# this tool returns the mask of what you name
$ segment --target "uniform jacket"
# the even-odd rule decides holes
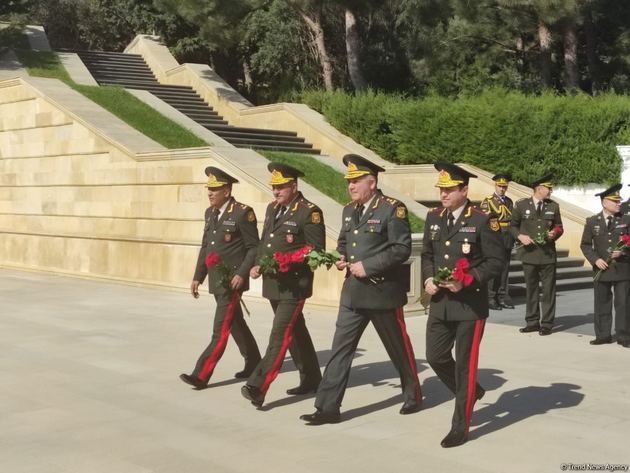
[[[362,262],[368,278],[356,278],[347,270],[341,296],[341,305],[359,309],[391,309],[403,306],[407,301],[407,289],[404,276],[404,265],[411,253],[411,235],[407,209],[404,204],[395,199],[384,196],[379,189],[370,204],[364,211],[359,223],[355,222],[356,203],[350,203],[345,206],[342,213],[342,225],[336,249],[349,262]]]
[[[581,249],[585,257],[593,266],[594,271],[599,271],[595,266],[595,261],[599,258],[606,260],[609,255],[609,249],[614,248],[622,235],[629,233],[630,216],[626,216],[619,213],[613,217],[612,231],[607,229],[607,221],[602,212],[587,218],[584,228],[581,241]],[[630,280],[630,256],[626,255],[617,259],[610,265],[608,269],[602,272],[599,281],[613,281]]]
[[[621,204],[620,213],[626,215],[630,215],[630,198],[629,200]]]
[[[511,198],[504,196],[502,201],[494,192],[492,195],[486,197],[481,203],[479,208],[486,213],[495,216],[499,223],[505,249],[511,249],[514,244],[514,239],[510,231],[510,224],[512,216],[513,202]]]
[[[208,271],[205,260],[209,253],[214,252],[219,256],[220,260],[245,280],[244,291],[249,289],[249,272],[254,263],[259,242],[256,217],[251,207],[240,203],[231,197],[228,202],[226,208],[215,226],[213,222],[213,210],[210,206],[205,213],[205,224],[203,236],[193,280],[202,282],[208,274],[210,293],[221,294],[227,290],[220,285],[219,278],[215,266]]]
[[[469,262],[470,267],[468,272],[473,276],[473,283],[455,294],[442,288],[430,300],[430,316],[449,321],[475,320],[485,318],[489,316],[487,285],[488,281],[499,276],[506,262],[500,228],[496,219],[475,208],[468,200],[463,211],[451,230],[447,230],[447,210],[442,207],[434,209],[428,213],[425,225],[421,262],[422,285],[428,279],[434,277],[439,268],[445,267],[453,269],[459,259],[466,258]]]
[[[542,235],[555,228],[557,228],[556,236],[552,239],[548,240],[543,245],[534,244],[519,247],[517,253],[519,258],[523,263],[534,264],[551,264],[556,262],[556,252],[555,241],[562,235],[563,231],[559,205],[554,201],[550,199],[544,199],[541,215],[538,217],[536,207],[532,198],[523,198],[516,202],[513,209],[511,224],[510,229],[514,238],[517,239],[519,234],[525,234],[536,240],[537,235]]]
[[[264,255],[272,255],[276,252],[291,252],[309,245],[317,249],[325,250],[325,228],[323,216],[321,209],[306,199],[299,192],[283,216],[276,223],[275,218],[280,206],[274,201],[267,206],[262,234],[257,256],[259,258]],[[263,296],[269,300],[303,299],[311,297],[314,275],[306,264],[292,264],[289,272],[275,275],[263,275]]]

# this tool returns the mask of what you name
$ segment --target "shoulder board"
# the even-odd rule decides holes
[[[529,197],[526,197],[519,199],[515,202],[518,203],[523,202],[528,200],[531,198]]]
[[[443,207],[437,207],[430,209],[429,212],[432,213],[438,213],[442,211],[443,209]]]
[[[474,213],[486,216],[488,215],[477,207],[475,206],[470,206],[469,209],[469,213]]]
[[[382,200],[392,206],[392,207],[401,205],[401,203],[399,200],[392,198],[384,196],[383,196]]]
[[[484,199],[488,200],[492,200],[494,196],[494,194],[490,194],[492,195],[489,195]]]

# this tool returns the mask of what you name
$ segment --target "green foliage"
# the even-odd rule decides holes
[[[94,102],[100,105],[145,135],[166,147],[171,149],[193,147],[206,146],[207,144],[187,130],[168,119],[120,87],[97,87],[78,85],[72,81],[54,53],[25,50],[16,50],[16,54],[32,76],[59,79]]]
[[[347,182],[342,173],[338,172],[331,167],[319,162],[308,155],[280,152],[260,151],[258,152],[271,161],[280,162],[294,167],[301,170],[305,175],[302,179],[314,187],[340,204],[345,205],[350,201],[347,189]],[[409,217],[412,233],[422,233],[424,226],[424,221],[409,211]]]
[[[621,163],[614,145],[625,143],[630,139],[630,98],[608,94],[592,97],[583,94],[571,97],[548,94],[533,96],[497,89],[471,97],[449,98],[433,96],[422,99],[410,98],[371,92],[358,96],[342,93],[304,92],[301,100],[322,112],[332,125],[386,158],[402,164],[433,163],[440,160],[469,163],[491,172],[511,172],[517,182],[527,184],[536,176],[552,171],[560,185],[619,182]]]
[[[28,49],[29,47],[27,38],[23,33],[23,25],[17,23],[13,23],[6,27],[1,29],[0,30],[0,52],[7,48],[19,48]]]

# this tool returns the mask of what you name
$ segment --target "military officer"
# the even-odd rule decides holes
[[[467,198],[469,179],[477,176],[453,164],[438,162],[435,166],[439,173],[437,185],[439,189],[442,206],[429,212],[426,219],[421,258],[421,272],[425,290],[431,297],[426,334],[426,353],[427,361],[438,376],[455,395],[455,407],[450,431],[440,443],[445,449],[466,443],[474,405],[486,392],[477,382],[477,368],[479,348],[486,320],[489,314],[488,301],[488,281],[499,276],[506,261],[503,241],[497,219],[475,208]],[[452,269],[463,263],[468,264],[467,277],[444,282],[434,281],[438,269],[446,267]],[[454,360],[452,353],[453,347],[456,351]]]
[[[495,175],[492,179],[495,183],[495,192],[483,200],[480,205],[480,209],[486,213],[496,216],[500,226],[504,244],[505,253],[505,257],[508,262],[504,267],[500,277],[492,279],[488,285],[489,308],[493,310],[500,310],[503,308],[513,309],[514,305],[509,295],[508,276],[509,278],[509,262],[511,258],[511,252],[514,245],[514,239],[509,230],[513,205],[513,201],[506,194],[511,177],[509,173],[503,173]]]
[[[596,195],[601,198],[602,211],[588,218],[584,227],[581,243],[581,248],[584,255],[593,266],[594,271],[599,272],[594,283],[594,321],[595,339],[590,341],[591,346],[612,343],[612,322],[613,292],[614,290],[615,328],[617,342],[625,347],[630,347],[630,257],[622,251],[610,250],[616,246],[622,235],[628,235],[629,229],[630,217],[620,213],[621,199],[619,192],[623,184],[617,184]]]
[[[518,330],[523,333],[534,332],[538,331],[541,336],[551,335],[555,316],[556,298],[556,260],[557,256],[555,242],[563,233],[563,227],[558,203],[549,198],[553,190],[552,175],[547,175],[532,182],[533,193],[532,197],[520,199],[514,206],[510,228],[511,233],[521,246],[517,249],[517,255],[522,262],[526,286],[526,326]],[[542,286],[542,300],[539,294],[539,282]]]
[[[377,174],[385,170],[359,155],[349,154],[342,159],[348,170],[345,176],[352,201],[344,207],[342,215],[342,226],[338,240],[337,250],[342,256],[336,267],[347,272],[342,290],[340,305],[332,347],[332,354],[317,392],[315,403],[316,412],[300,416],[311,425],[340,422],[340,409],[349,377],[353,356],[362,334],[368,323],[372,322],[400,376],[404,400],[400,414],[411,414],[421,408],[421,394],[414,353],[405,326],[403,307],[407,301],[407,292],[403,279],[403,265],[411,254],[411,237],[407,209],[400,201],[384,196],[377,186]]]
[[[269,300],[274,311],[273,324],[266,353],[241,390],[242,394],[256,406],[260,407],[272,381],[277,377],[288,348],[300,374],[300,383],[297,387],[287,390],[287,394],[294,395],[315,392],[321,379],[321,374],[315,350],[302,313],[305,300],[311,296],[314,274],[304,262],[300,265],[292,264],[290,272],[273,275],[263,275],[263,296]],[[307,245],[319,250],[325,249],[325,227],[321,209],[306,199],[298,189],[298,178],[304,176],[302,172],[290,166],[272,161],[268,166],[270,173],[274,199],[267,207],[257,258],[277,252],[287,253],[300,249]],[[260,266],[255,264],[250,273],[252,278],[260,277]]]
[[[207,189],[210,205],[205,213],[205,227],[196,267],[190,289],[193,297],[198,298],[200,285],[208,275],[209,292],[214,295],[216,307],[212,337],[209,345],[200,356],[191,374],[181,374],[180,379],[198,389],[206,387],[216,365],[224,352],[230,333],[236,342],[240,352],[245,360],[245,366],[243,370],[235,374],[235,378],[247,378],[261,359],[256,342],[243,317],[240,302],[240,295],[249,288],[249,271],[253,265],[259,242],[256,217],[252,208],[236,201],[232,196],[232,185],[239,181],[217,167],[206,167],[205,172],[208,177]],[[216,253],[222,264],[228,267],[233,274],[229,281],[222,283],[216,267],[207,268],[205,261],[210,252]]]

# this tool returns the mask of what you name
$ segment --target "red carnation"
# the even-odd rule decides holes
[[[630,235],[626,234],[622,234],[624,235],[621,235],[620,239],[626,246],[630,247]]]
[[[460,282],[465,287],[469,286],[473,281],[473,277],[467,271],[469,267],[469,261],[465,258],[460,258],[456,263],[455,268],[452,274],[453,280]]]
[[[219,257],[215,252],[210,252],[207,256],[205,260],[205,263],[208,269],[214,266],[220,262],[220,258]]]

